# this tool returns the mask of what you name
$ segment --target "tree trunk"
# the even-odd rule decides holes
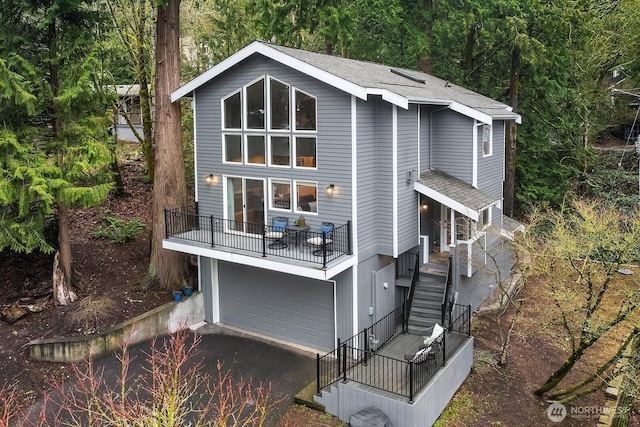
[[[515,121],[511,120],[507,122],[507,129],[505,137],[505,179],[503,189],[503,194],[504,200],[503,213],[508,216],[513,216],[515,201],[515,183],[516,161],[516,152],[517,130]],[[518,111],[518,104],[521,62],[520,64],[520,50],[517,46],[512,50],[511,61],[511,74],[509,92],[509,103],[515,113]]]
[[[72,284],[72,260],[69,225],[69,208],[64,202],[58,202],[58,235],[60,266],[65,277],[66,282],[70,285]]]
[[[423,9],[430,15],[426,21],[424,32],[425,38],[427,45],[431,46],[433,23],[433,18],[431,15],[433,8],[433,0],[424,0],[423,5]],[[419,64],[419,70],[425,73],[431,74],[432,68],[432,62],[431,53],[428,51],[424,51],[420,53]]]
[[[71,286],[60,263],[60,251],[57,251],[54,257],[52,283],[53,281],[53,295],[55,304],[64,306],[77,300],[78,296],[74,291]]]
[[[181,0],[168,0],[166,6],[157,6],[156,46],[155,123],[154,139],[155,145],[155,156],[153,196],[153,223],[151,259],[145,284],[153,282],[163,289],[179,289],[187,280],[188,269],[187,256],[178,252],[163,249],[162,242],[165,235],[165,220],[164,209],[186,205],[186,188],[181,126],[181,110],[179,102],[171,103],[170,98],[171,92],[180,86],[179,10]]]

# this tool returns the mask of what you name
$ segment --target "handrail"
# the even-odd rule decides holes
[[[403,322],[404,316],[403,310],[404,306],[401,304],[392,311],[372,325],[351,337],[343,341],[339,339],[337,348],[321,356],[317,354],[317,392],[319,393],[322,388],[326,387],[339,380],[339,377],[342,372],[342,363],[346,363],[340,351],[341,345],[345,345],[369,352],[374,352],[383,346],[397,335],[398,327]],[[350,359],[350,363],[360,363],[353,354]],[[359,357],[364,357],[367,355],[363,352]]]
[[[434,358],[429,360],[425,363],[416,363],[378,354],[379,346],[375,351],[354,338],[367,333],[367,329],[342,343],[338,341],[338,347],[333,351],[322,356],[317,353],[317,395],[323,389],[339,381],[352,381],[370,386],[382,390],[407,397],[411,401],[447,361],[447,357],[455,352],[465,340],[447,339],[450,334],[470,334],[470,328],[471,306],[464,306],[455,304],[456,318],[449,327],[445,329],[440,351],[436,353]],[[371,375],[371,369],[376,369],[380,371],[375,375]],[[366,363],[375,359],[376,363]]]
[[[451,305],[450,296],[451,290],[453,283],[453,266],[454,258],[450,253],[449,257],[449,261],[445,281],[445,292],[443,296],[442,306],[441,313],[441,321],[443,326],[447,324],[447,320],[450,320],[450,313]],[[449,313],[449,316],[446,315]]]
[[[319,264],[326,269],[328,264],[344,255],[352,255],[352,248],[351,225],[350,221],[333,229],[330,236],[319,231],[304,231],[305,240],[301,242],[297,239],[286,245],[274,245],[268,238],[268,232],[273,231],[273,225],[232,220],[199,214],[196,206],[185,206],[174,209],[165,209],[165,238],[176,238],[189,241],[206,244],[212,247],[237,249],[251,253],[256,253],[264,257],[272,256],[299,260]],[[311,251],[302,250],[310,238],[317,238],[322,244]]]
[[[405,302],[405,307],[404,314],[405,312],[403,327],[403,332],[407,332],[411,306],[415,291],[416,284],[419,279],[419,253],[415,253],[416,258],[411,278],[411,283],[408,297]]]

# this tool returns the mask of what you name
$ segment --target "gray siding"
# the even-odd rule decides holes
[[[413,188],[413,180],[408,182],[406,173],[412,171],[417,179],[418,167],[418,114],[416,105],[409,105],[409,111],[397,108],[398,140],[397,154],[398,158],[397,182],[398,200],[398,255],[413,247],[418,243],[419,230],[418,213],[418,194]]]
[[[392,247],[392,127],[391,106],[377,97],[370,97],[368,102],[357,100],[357,150],[358,196],[357,200],[358,206],[358,249],[361,260],[379,253],[392,255]]]
[[[430,129],[431,107],[422,105],[420,107],[420,122],[419,126],[420,148],[419,147],[420,153],[420,170],[422,171],[430,169],[431,165],[430,152]]]
[[[219,262],[220,298],[220,321],[226,324],[329,352],[335,348],[334,303],[334,286],[332,282],[309,279],[232,263]]]
[[[493,147],[493,151],[491,156],[483,157],[482,136],[482,126],[478,126],[478,143],[477,147],[478,153],[478,188],[487,193],[498,198],[502,199],[503,183],[504,153],[504,140],[505,130],[504,121],[495,121],[493,125],[493,137],[492,141]]]
[[[358,323],[357,327],[359,331],[370,326],[382,317],[389,313],[374,313],[374,316],[369,316],[368,311],[369,307],[375,307],[376,301],[375,273],[390,265],[394,265],[394,259],[388,256],[375,255],[360,262],[358,266],[358,315],[357,313]],[[395,299],[395,267],[393,270],[393,282],[389,283],[388,296],[392,306]],[[382,300],[379,295],[378,307],[386,307],[389,303]]]
[[[200,256],[198,265],[199,271],[199,289],[203,295],[205,315],[205,320],[210,323],[213,323],[213,306],[211,303],[213,300],[212,277],[211,272],[211,263],[214,261],[206,257]]]
[[[343,272],[333,278],[336,282],[336,324],[337,338],[339,338],[343,341],[354,335],[353,320],[353,271],[351,268]]]
[[[306,223],[316,230],[322,221],[329,221],[339,226],[351,219],[351,139],[350,96],[299,72],[260,56],[254,56],[198,89],[195,94],[196,110],[197,165],[199,185],[198,201],[201,214],[223,217],[223,180],[212,186],[205,185],[204,179],[207,174],[264,178],[267,186],[267,178],[278,178],[317,181],[318,193],[318,214],[305,213]],[[222,164],[222,152],[221,99],[266,74],[317,97],[317,170],[306,170],[290,168],[271,168],[263,166]],[[327,196],[325,188],[333,183],[339,192],[332,197]],[[282,212],[267,211],[267,221],[271,222],[273,216],[282,216]],[[288,216],[293,219],[300,214],[291,212]]]
[[[474,123],[473,119],[464,116],[458,113],[448,110],[443,110],[432,114],[432,142],[431,146],[432,154],[432,168],[442,170],[468,183],[472,183],[472,167],[473,163],[472,154],[472,147]]]

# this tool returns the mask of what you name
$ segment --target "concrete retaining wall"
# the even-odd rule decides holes
[[[151,311],[119,324],[98,334],[85,336],[42,340],[35,340],[28,343],[30,357],[34,359],[55,362],[79,362],[90,357],[97,357],[105,353],[120,349],[126,342],[130,345],[145,341],[157,336],[170,334],[200,322],[204,321],[204,300],[201,293],[197,292],[179,302],[172,301]]]

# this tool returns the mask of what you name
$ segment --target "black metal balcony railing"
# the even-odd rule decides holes
[[[269,225],[231,220],[197,214],[197,206],[186,206],[174,209],[165,209],[165,238],[175,238],[209,245],[213,247],[224,247],[259,254],[263,257],[275,256],[281,258],[287,258],[319,264],[325,269],[328,263],[344,255],[352,255],[351,223],[337,226],[329,234],[317,231],[287,231],[281,239],[282,243],[274,244],[276,239],[268,237],[272,231],[282,231]],[[307,242],[311,239],[315,240],[316,245],[311,245]]]
[[[322,389],[338,381],[352,381],[406,397],[413,401],[414,396],[422,389],[470,335],[471,306],[453,304],[451,321],[445,328],[440,350],[434,354],[432,358],[420,363],[395,358],[375,353],[386,343],[392,340],[399,331],[404,331],[404,305],[400,306],[371,327],[341,343],[338,340],[338,348],[322,356],[317,355],[317,393],[319,394]],[[372,335],[379,343],[377,349],[370,348]]]

